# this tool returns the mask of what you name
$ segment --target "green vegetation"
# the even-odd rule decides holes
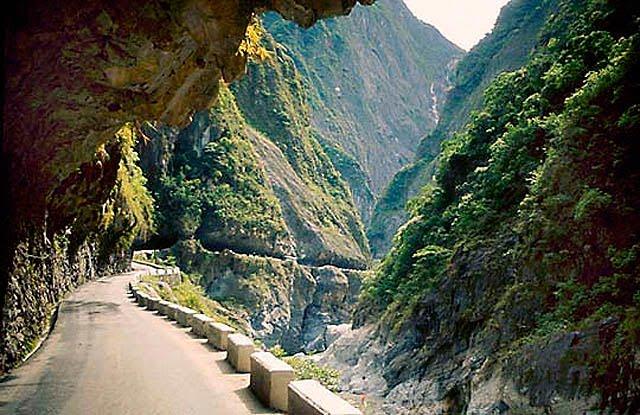
[[[251,21],[246,30],[245,36],[238,49],[238,54],[255,60],[262,61],[266,59],[270,56],[268,51],[264,47],[261,41],[264,36],[265,32],[264,28],[261,23],[260,19],[254,14]]]
[[[222,304],[207,297],[201,285],[198,284],[199,276],[183,274],[180,282],[173,284],[169,284],[162,281],[160,277],[154,276],[144,276],[140,280],[150,288],[149,293],[154,293],[164,300],[172,302],[190,308],[208,316],[219,322],[226,324],[242,332],[246,333],[246,329],[242,321],[244,317],[242,311],[237,311]]]
[[[285,351],[278,344],[269,350],[271,353],[280,358],[290,365],[295,370],[295,376],[297,380],[313,379],[319,382],[328,389],[334,392],[339,392],[339,386],[340,372],[327,366],[320,365],[307,356],[287,356]]]
[[[430,182],[433,171],[432,158],[425,157],[401,170],[397,173],[376,204],[372,218],[367,233],[374,257],[379,258],[388,253],[391,247],[393,237],[399,226],[408,219],[408,214],[405,209],[408,200],[420,191],[421,184]]]
[[[369,185],[377,196],[396,171],[412,158],[419,138],[435,126],[430,87],[432,83],[439,101],[443,102],[451,61],[463,55],[463,51],[446,39],[434,28],[421,22],[411,14],[402,1],[392,0],[378,0],[373,6],[366,8],[355,8],[348,19],[324,19],[306,30],[273,14],[266,14],[263,19],[266,28],[278,42],[286,47],[296,66],[308,91],[312,125],[323,135],[322,146],[340,149],[356,160],[365,174],[364,187],[361,174],[349,174],[331,150],[327,153],[350,186],[366,225],[371,214],[374,200],[366,196]]]
[[[356,243],[361,252],[368,253],[368,244],[348,186],[317,139],[318,133],[310,124],[310,114],[307,89],[292,59],[283,46],[276,43],[269,34],[263,38],[264,47],[271,52],[272,58],[260,64],[250,64],[246,77],[231,86],[243,115],[249,124],[265,136],[278,147],[295,173],[303,182],[308,193],[305,197],[306,208],[310,209],[309,216],[324,233],[350,239],[349,243]]]
[[[542,310],[531,310],[537,317],[532,328],[539,338],[561,329],[574,330],[609,321],[599,334],[601,351],[588,357],[592,386],[601,396],[601,408],[612,408],[621,413],[630,410],[637,396],[640,377],[637,355],[640,333],[640,262],[638,258],[640,223],[637,219],[640,200],[637,190],[640,178],[636,159],[640,149],[636,138],[640,130],[640,113],[637,101],[640,91],[640,40],[637,9],[624,1],[564,0],[544,28],[543,45],[522,69],[500,75],[486,91],[484,104],[461,131],[444,143],[434,184],[409,205],[413,219],[403,228],[373,281],[367,284],[363,300],[388,311],[387,318],[405,318],[420,309],[420,298],[441,288],[447,279],[466,267],[476,267],[464,253],[486,251],[483,263],[490,264],[498,275],[509,275],[515,267],[515,276],[528,284],[517,284],[511,278],[505,282],[531,298],[529,307],[542,303]],[[500,304],[500,295],[493,295],[493,305],[476,305],[490,317]]]
[[[180,241],[195,239],[211,251],[230,249],[236,252],[277,257],[297,256],[310,263],[365,268],[368,262],[368,243],[348,186],[320,144],[321,137],[309,123],[310,115],[307,103],[307,89],[284,47],[278,44],[263,30],[258,22],[254,22],[255,28],[248,31],[253,47],[264,48],[267,52],[262,61],[251,59],[246,77],[229,88],[221,84],[217,104],[213,109],[196,114],[190,125],[179,131],[152,124],[143,126],[144,133],[161,143],[152,145],[149,153],[153,159],[144,162],[156,203],[156,233],[140,245],[149,248],[168,248]]]
[[[111,193],[107,204],[103,207],[101,229],[103,246],[110,251],[114,249],[118,252],[130,248],[136,236],[144,237],[153,231],[153,205],[154,201],[146,186],[146,180],[141,170],[138,166],[138,155],[134,148],[136,141],[136,134],[134,128],[131,124],[126,124],[116,134],[116,138],[120,146],[120,162],[117,170],[116,183]]]
[[[434,130],[422,139],[414,162],[397,173],[375,206],[375,213],[367,233],[370,239],[374,255],[379,256],[387,253],[400,223],[404,223],[410,217],[406,204],[419,194],[421,188],[431,183],[439,161],[438,157],[442,141],[446,139],[465,126],[470,120],[472,112],[481,108],[486,87],[502,72],[516,70],[526,64],[531,54],[541,43],[541,33],[548,17],[558,9],[558,0],[512,0],[503,8],[493,31],[482,40],[467,54],[461,58],[450,76],[453,84],[441,113],[440,121]]]
[[[157,203],[157,218],[159,234],[173,242],[193,237],[200,232],[207,245],[218,244],[224,246],[224,238],[230,244],[250,239],[256,240],[256,250],[266,252],[278,241],[287,237],[287,232],[279,204],[271,189],[263,169],[251,144],[246,137],[246,125],[237,108],[234,97],[225,86],[221,86],[217,105],[209,111],[197,115],[199,122],[211,127],[215,136],[202,147],[195,140],[201,140],[188,129],[179,137],[172,160],[172,169],[159,176],[152,185]]]

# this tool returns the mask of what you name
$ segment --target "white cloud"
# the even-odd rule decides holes
[[[439,29],[446,37],[458,45],[468,50],[484,37],[492,29],[500,10],[510,0],[404,0],[407,5],[417,17]]]

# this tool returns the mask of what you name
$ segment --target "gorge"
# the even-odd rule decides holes
[[[223,319],[264,344],[290,355],[305,353],[312,361],[340,371],[339,389],[346,397],[366,397],[366,413],[405,414],[511,414],[636,413],[640,408],[640,304],[638,163],[640,7],[624,0],[511,0],[502,10],[493,30],[467,53],[446,39],[437,29],[416,19],[401,0],[319,1],[234,1],[32,2],[16,8],[6,41],[3,164],[7,172],[7,242],[2,257],[6,288],[3,295],[1,371],[8,372],[28,354],[48,328],[57,303],[82,282],[129,269],[133,251],[154,252],[144,259],[180,266],[183,273],[176,283],[150,279],[140,284],[151,293]]]

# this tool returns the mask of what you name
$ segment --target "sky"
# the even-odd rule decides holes
[[[436,27],[447,38],[464,49],[469,50],[492,29],[500,10],[510,0],[404,0],[413,13],[422,20]]]

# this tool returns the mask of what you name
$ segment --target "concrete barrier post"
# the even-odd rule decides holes
[[[174,303],[169,303],[167,306],[167,316],[171,319],[175,321],[177,321],[177,313],[180,306]]]
[[[228,340],[228,336],[236,331],[227,325],[222,323],[210,322],[205,325],[205,334],[207,337],[209,343],[219,350],[227,350]]]
[[[189,317],[189,324],[192,328],[193,333],[199,336],[205,337],[207,336],[206,329],[206,325],[214,320],[203,314],[194,314]]]
[[[362,415],[362,412],[354,407],[350,404],[324,387],[315,380],[302,380],[289,383],[288,390],[288,413],[291,415]]]
[[[272,408],[282,411],[287,411],[288,405],[288,384],[293,380],[295,376],[293,368],[283,361],[277,358],[272,354],[268,352],[255,352],[250,356],[251,366],[250,387],[259,399],[266,405]]]
[[[197,313],[196,311],[187,307],[179,307],[179,308],[176,313],[176,315],[178,323],[185,327],[189,327],[188,320],[189,316]]]
[[[237,372],[243,373],[247,373],[251,371],[251,365],[250,356],[255,351],[255,347],[251,339],[241,334],[236,333],[228,335],[227,353],[227,359],[231,365],[235,368]]]
[[[167,315],[167,307],[170,303],[169,302],[164,300],[160,300],[159,302],[158,300],[158,304],[157,308],[159,313],[163,315]]]
[[[149,297],[148,295],[144,293],[140,293],[139,296],[139,301],[138,301],[140,305],[146,307]]]

